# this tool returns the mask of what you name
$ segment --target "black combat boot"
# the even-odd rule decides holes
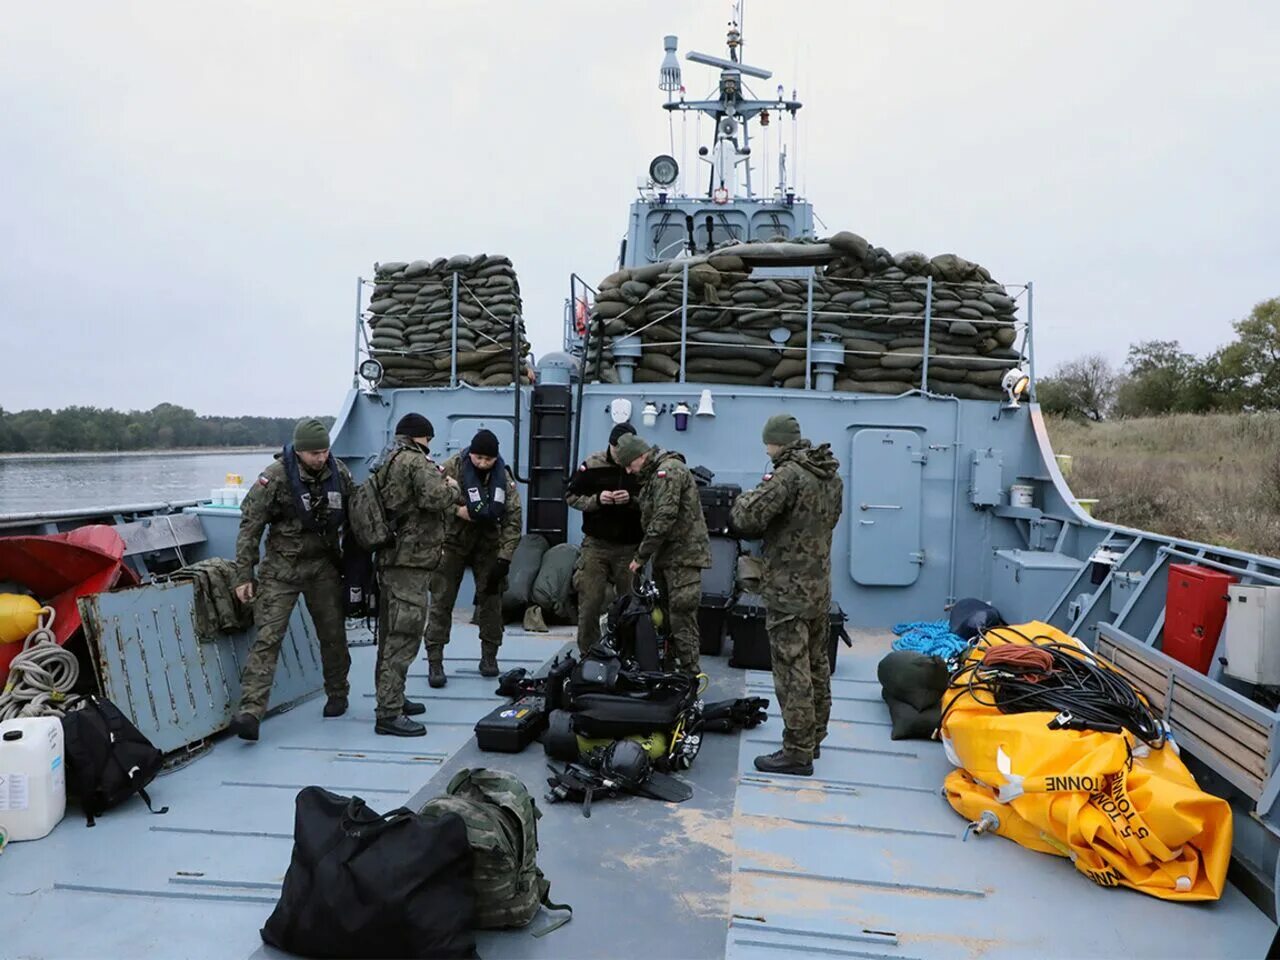
[[[497,658],[497,648],[486,645],[482,647],[482,652],[478,667],[480,675],[484,677],[497,677],[500,673]]]
[[[323,716],[326,718],[335,718],[344,715],[347,711],[349,705],[347,696],[329,696],[323,709]]]
[[[375,734],[403,737],[416,737],[425,736],[427,732],[426,727],[420,723],[402,715],[394,718],[378,719],[375,725]]]
[[[248,741],[258,741],[260,721],[256,716],[248,713],[241,713],[235,717],[229,727],[230,731],[235,733],[240,739]]]
[[[409,717],[423,715],[426,711],[426,705],[420,702],[404,699],[402,707],[402,714]]]
[[[754,761],[755,768],[759,771],[767,773],[776,773],[803,776],[810,776],[814,773],[812,761],[801,760],[787,755],[784,750],[778,750],[773,753],[756,757]]]
[[[430,688],[441,688],[447,685],[447,676],[444,669],[442,661],[432,659],[429,663],[429,670],[428,679]]]

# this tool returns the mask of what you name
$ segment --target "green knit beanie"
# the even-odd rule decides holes
[[[294,450],[302,452],[315,452],[328,449],[331,445],[328,430],[320,420],[315,418],[307,418],[299,421],[294,430],[293,441]]]
[[[629,464],[652,449],[648,443],[636,434],[628,434],[619,438],[617,444],[618,460],[624,466]]]
[[[801,431],[799,423],[793,415],[784,413],[772,416],[767,420],[762,433],[763,443],[784,446],[797,442],[801,439]]]

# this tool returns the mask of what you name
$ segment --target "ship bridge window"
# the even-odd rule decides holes
[[[723,246],[744,241],[748,234],[746,218],[740,214],[720,212],[701,216],[696,219],[695,230],[695,240],[698,249],[703,252]]]
[[[793,218],[789,212],[765,211],[756,214],[752,222],[752,239],[765,242],[790,240],[793,235]]]
[[[652,242],[648,254],[650,260],[655,262],[675,258],[683,252],[687,244],[688,234],[684,213],[665,211],[649,218]]]

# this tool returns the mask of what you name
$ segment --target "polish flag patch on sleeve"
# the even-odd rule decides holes
[[[664,478],[667,476],[667,472],[664,470],[658,470],[656,474],[657,478]]]
[[[767,473],[763,475],[762,481],[768,481],[772,479],[773,475],[772,473]]]
[[[258,479],[258,483],[263,486],[268,486],[270,482],[269,478],[264,474],[260,474]]]

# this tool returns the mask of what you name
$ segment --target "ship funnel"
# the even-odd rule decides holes
[[[674,92],[680,89],[682,82],[681,69],[676,54],[678,38],[674,35],[668,35],[664,37],[665,55],[660,70],[659,90],[670,92]]]

